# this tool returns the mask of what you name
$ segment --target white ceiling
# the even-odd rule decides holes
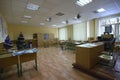
[[[40,23],[45,23],[44,27],[45,26],[50,27],[54,27],[51,25],[58,25],[55,27],[60,27],[66,25],[66,24],[63,24],[62,21],[68,20],[69,23],[68,24],[73,24],[77,23],[81,21],[84,21],[89,20],[95,18],[106,16],[114,14],[119,14],[120,12],[120,0],[93,0],[93,2],[89,3],[89,4],[82,7],[79,6],[75,4],[76,0],[0,0],[0,13],[2,13],[6,19],[8,23],[19,24],[24,24],[20,22],[24,20],[28,21],[28,23],[23,25],[40,26],[41,26]],[[34,11],[26,9],[26,6],[29,2],[32,3],[36,4],[40,6],[40,9],[36,11]],[[100,8],[104,8],[106,11],[102,13],[94,13],[95,9],[96,10]],[[82,16],[81,17],[79,20],[75,20],[73,19],[78,13]],[[26,19],[22,17],[25,15],[32,16],[32,18],[30,19]],[[64,13],[64,15],[62,16],[58,16],[55,14],[59,12]],[[51,22],[47,22],[46,19],[48,18],[50,17],[52,18]]]

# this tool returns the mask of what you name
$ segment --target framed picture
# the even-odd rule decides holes
[[[49,34],[45,33],[44,36],[44,40],[49,40]]]

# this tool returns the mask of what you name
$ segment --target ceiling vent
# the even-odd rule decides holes
[[[60,12],[55,14],[58,16],[63,16],[65,14]]]

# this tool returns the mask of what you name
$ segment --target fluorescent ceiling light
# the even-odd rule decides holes
[[[72,18],[75,20],[78,20],[77,17]]]
[[[27,5],[27,9],[32,10],[38,10],[40,6],[32,3],[28,3]]]
[[[104,12],[106,10],[102,8],[101,8],[96,11],[98,12]]]
[[[63,24],[66,24],[66,21],[62,21]]]
[[[46,21],[51,22],[52,18],[50,17],[46,19]]]
[[[28,21],[21,21],[21,23],[28,23]]]
[[[76,4],[80,6],[83,6],[93,1],[91,0],[80,0],[76,1]]]
[[[51,26],[56,27],[58,25],[53,25]]]
[[[40,23],[40,25],[45,25],[45,23]]]
[[[61,22],[64,24],[68,24],[68,20],[64,21]]]
[[[33,17],[25,15],[22,17],[30,19],[31,18]]]

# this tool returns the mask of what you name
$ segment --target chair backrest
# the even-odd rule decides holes
[[[108,41],[112,39],[113,39],[113,34],[102,34],[101,37],[103,41]]]

